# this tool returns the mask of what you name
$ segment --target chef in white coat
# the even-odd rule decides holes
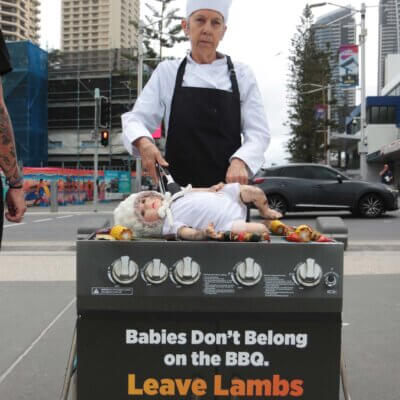
[[[191,183],[194,187],[207,187],[220,182],[245,184],[260,168],[264,161],[264,153],[269,146],[270,135],[260,92],[255,78],[250,68],[242,63],[232,61],[229,56],[217,52],[218,45],[225,35],[230,7],[232,0],[187,0],[187,17],[182,22],[182,27],[191,44],[191,52],[182,60],[168,60],[159,64],[136,102],[133,110],[122,115],[123,135],[124,145],[130,153],[139,152],[144,167],[152,178],[156,180],[155,163],[168,168],[176,182],[183,186]],[[166,127],[166,154],[164,159],[154,143],[151,134],[160,124],[163,119]]]

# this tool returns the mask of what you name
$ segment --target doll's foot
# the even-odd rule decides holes
[[[283,216],[280,212],[269,208],[267,211],[262,214],[261,213],[261,218],[262,217],[268,220],[272,220],[281,219]]]

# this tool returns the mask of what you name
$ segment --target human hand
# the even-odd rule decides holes
[[[222,240],[223,238],[223,232],[217,232],[215,231],[215,227],[213,223],[210,223],[205,230],[205,236],[209,239],[218,240]]]
[[[133,144],[138,150],[142,159],[143,170],[147,171],[152,180],[158,185],[158,178],[156,170],[156,163],[160,164],[163,167],[168,167],[169,165],[153,142],[149,138],[143,137],[136,140]]]
[[[236,158],[234,158],[231,162],[226,175],[226,182],[229,183],[234,183],[247,184],[248,182],[248,174],[247,167],[245,163],[245,162],[240,159]]]
[[[221,182],[217,184],[210,187],[209,190],[211,192],[217,192],[221,190],[225,185],[223,182]]]
[[[15,189],[11,188],[7,192],[6,197],[6,201],[7,211],[5,214],[6,219],[11,222],[17,223],[22,221],[23,216],[26,210],[25,193],[22,188]]]

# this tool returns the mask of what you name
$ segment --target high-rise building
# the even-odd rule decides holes
[[[400,54],[400,0],[380,0],[379,17],[379,46],[378,69],[378,95],[381,95],[381,92],[386,83],[385,70],[385,60],[388,54]]]
[[[29,40],[35,44],[39,44],[39,38],[40,20],[39,16],[40,12],[40,0],[0,0],[0,26],[5,40],[12,41],[16,41]]]
[[[314,25],[315,31],[315,40],[319,49],[331,52],[330,64],[332,75],[333,94],[337,104],[332,109],[332,118],[338,123],[339,131],[344,131],[345,127],[345,118],[351,111],[355,104],[355,89],[348,89],[344,90],[339,87],[339,50],[342,45],[352,44],[356,44],[356,25],[355,20],[352,15],[351,4],[345,8],[337,9],[318,18]],[[320,82],[311,82],[317,84]]]
[[[135,26],[139,25],[140,15],[140,0],[62,0],[62,19],[61,50],[65,52],[76,52],[81,51],[137,48],[137,30]]]

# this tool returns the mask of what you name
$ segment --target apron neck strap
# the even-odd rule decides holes
[[[232,90],[233,94],[239,96],[239,88],[236,73],[230,56],[226,55],[228,70],[232,86]],[[187,57],[185,57],[181,63],[177,72],[176,85],[177,89],[182,87],[183,79],[187,63]]]
[[[227,63],[230,77],[232,85],[232,88],[233,94],[239,96],[239,88],[236,74],[233,63],[230,56],[227,55],[226,57],[227,59]]]
[[[182,87],[183,79],[187,62],[187,57],[185,57],[181,63],[178,70],[176,81],[176,86],[177,88],[181,88]]]

